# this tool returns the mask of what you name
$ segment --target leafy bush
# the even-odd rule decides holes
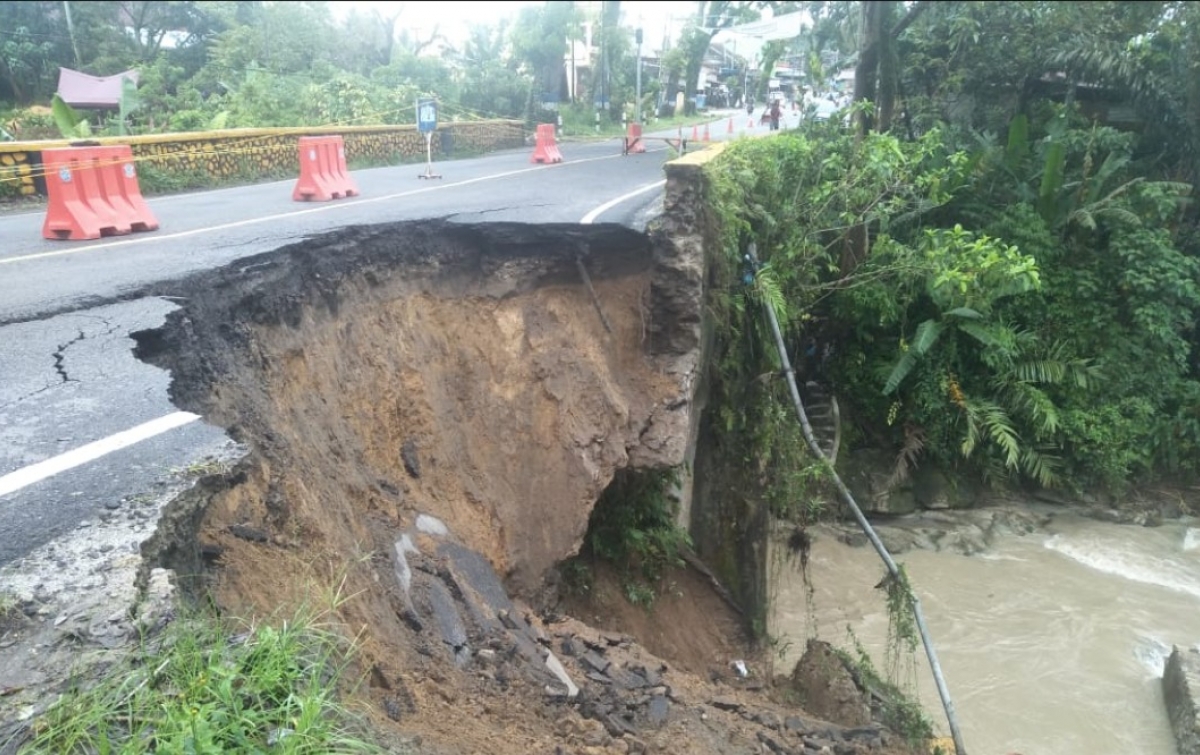
[[[679,482],[679,472],[674,469],[644,471],[622,470],[618,472],[593,509],[585,541],[585,556],[602,559],[615,565],[624,577],[626,597],[634,604],[651,607],[655,593],[651,584],[660,580],[668,567],[684,565],[682,554],[693,545],[687,531],[676,524],[678,500],[673,493]],[[580,592],[590,590],[591,574],[576,560],[563,565],[562,572],[568,588]]]
[[[872,133],[858,139],[826,124],[767,140],[736,143],[709,168],[712,199],[729,253],[715,259],[718,331],[714,405],[723,416],[716,426],[762,470],[761,481],[782,500],[804,501],[804,452],[780,455],[791,424],[787,397],[770,378],[779,368],[756,308],[765,300],[777,311],[792,358],[820,340],[833,348],[820,370],[833,384],[855,427],[847,436],[871,445],[918,448],[929,459],[997,480],[1031,480],[1043,485],[1122,485],[1143,474],[1189,467],[1178,447],[1200,448],[1200,418],[1196,418],[1195,323],[1200,314],[1200,260],[1183,250],[1178,221],[1188,186],[1146,180],[1131,163],[1135,146],[1130,136],[1094,126],[1078,129],[1062,110],[1049,109],[1049,121],[1014,120],[1005,147],[984,139],[972,154],[954,149],[950,138],[934,130],[910,144]],[[740,282],[739,256],[752,240],[767,269]],[[802,377],[814,367],[800,359]]]

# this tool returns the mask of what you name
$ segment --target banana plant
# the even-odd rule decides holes
[[[983,235],[978,237],[957,226],[953,229],[928,232],[921,248],[928,265],[925,294],[939,313],[917,324],[911,342],[902,342],[900,355],[884,382],[884,395],[896,394],[909,376],[922,367],[935,371],[941,393],[958,413],[962,433],[959,450],[965,459],[984,451],[986,469],[996,460],[997,472],[1021,472],[1048,486],[1055,483],[1059,462],[1052,450],[1054,437],[1060,426],[1058,409],[1045,387],[1069,382],[1084,388],[1092,376],[1090,363],[1072,357],[1063,343],[1042,344],[1035,333],[1017,328],[992,314],[993,306],[1000,299],[1036,289],[1041,284],[1034,261],[1014,248]],[[954,373],[958,371],[976,373],[970,389],[963,386]],[[946,353],[934,358],[935,347],[948,342]],[[968,353],[973,355],[965,364],[959,357]]]
[[[92,133],[91,127],[88,121],[72,108],[56,93],[53,97],[51,105],[52,115],[56,125],[64,139],[77,139],[90,137]]]

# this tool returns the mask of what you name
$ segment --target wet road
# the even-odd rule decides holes
[[[437,217],[464,221],[614,222],[640,228],[654,214],[661,197],[662,165],[670,153],[663,140],[649,140],[646,154],[622,156],[619,140],[560,144],[565,162],[549,165],[530,164],[530,148],[494,153],[483,157],[434,163],[441,180],[419,180],[423,164],[354,171],[361,196],[317,205],[291,201],[292,180],[149,199],[160,226],[159,231],[93,241],[51,241],[41,238],[42,212],[0,216],[0,567],[74,529],[79,523],[156,489],[189,467],[231,445],[223,432],[176,410],[167,397],[168,374],[133,359],[129,333],[159,326],[175,305],[163,294],[169,281],[344,226]],[[739,136],[748,126],[745,114],[727,114],[710,127],[714,140],[726,138],[730,121]]]

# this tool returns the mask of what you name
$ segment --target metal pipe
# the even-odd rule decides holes
[[[817,442],[798,390],[795,376],[774,310],[767,301],[763,304],[769,319],[775,343],[788,384],[791,397],[800,421],[804,438],[811,451],[826,467],[840,494],[851,510],[857,522],[892,576],[899,580],[903,579],[899,568],[863,513],[850,492]],[[925,622],[919,598],[909,589],[909,596],[915,620],[945,712],[957,755],[966,754],[953,703]],[[748,248],[747,257],[757,273],[760,265],[756,253],[756,244],[752,242]]]

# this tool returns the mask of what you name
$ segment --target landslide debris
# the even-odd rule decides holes
[[[734,753],[901,752],[895,737],[874,724],[844,729],[771,700],[763,670],[744,678],[728,670],[734,658],[698,659],[681,642],[657,644],[674,658],[658,657],[622,631],[595,629],[556,610],[555,565],[579,551],[591,509],[618,469],[672,467],[684,462],[699,355],[687,339],[660,338],[666,313],[656,302],[678,309],[679,291],[661,291],[651,237],[617,226],[479,224],[423,221],[342,229],[190,279],[177,293],[183,303],[162,328],[136,334],[139,356],[172,372],[172,401],[224,429],[248,451],[233,469],[199,484],[168,507],[156,535],[142,548],[147,567],[170,567],[187,589],[236,614],[265,615],[322,600],[357,645],[362,699],[373,722],[403,747],[431,753]],[[710,624],[689,614],[676,631],[724,635],[739,618],[710,612]],[[752,660],[742,637],[698,643]],[[649,625],[675,623],[669,605]],[[686,583],[698,602],[706,585],[699,579]],[[709,665],[707,677],[688,672]]]

